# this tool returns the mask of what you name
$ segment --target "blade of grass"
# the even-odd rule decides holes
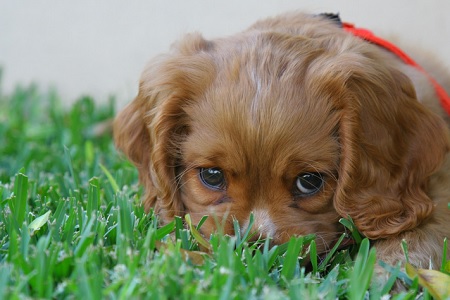
[[[324,294],[327,295],[327,299],[337,299],[338,287],[338,283],[339,267],[335,266],[327,275],[325,279],[320,285],[318,291],[320,294]]]
[[[196,227],[197,230],[200,230],[201,226],[205,223],[208,218],[208,216],[206,215],[204,216],[203,216],[199,222]]]
[[[291,280],[293,277],[295,273],[295,269],[299,266],[298,259],[301,249],[302,251],[303,243],[303,237],[292,237],[289,242],[286,254],[285,254],[283,263],[283,267],[281,271],[281,276],[287,280]]]
[[[87,214],[88,218],[94,217],[95,219],[98,210],[100,206],[100,199],[99,182],[98,178],[95,177],[89,180],[89,185],[87,201]]]
[[[80,238],[74,251],[74,253],[76,257],[80,257],[84,255],[86,250],[92,243],[95,237],[95,232],[92,231],[92,228],[95,221],[95,218],[93,218],[89,220],[88,224],[84,227],[82,232],[80,236]]]
[[[319,271],[325,269],[329,262],[333,257],[335,253],[339,247],[345,237],[345,233],[343,233],[331,250],[326,256],[324,260],[320,263],[319,268],[318,266]]]
[[[317,254],[316,243],[314,239],[310,244],[309,249],[311,265],[312,265],[313,274],[317,274],[318,270],[317,258]]]
[[[406,262],[409,263],[409,255],[407,241],[403,239],[401,243],[401,246],[405,256]]]
[[[264,242],[263,253],[263,257],[265,261],[266,266],[266,270],[270,270],[274,265],[276,260],[277,260],[279,253],[279,246],[276,245],[270,248],[270,241],[271,240],[267,239]]]
[[[175,235],[176,239],[181,239],[181,231],[186,228],[185,227],[183,221],[183,219],[179,216],[175,216],[174,220],[175,222]]]
[[[75,185],[75,189],[79,189],[80,183],[79,185],[79,180],[78,175],[79,174],[75,173],[72,160],[69,149],[68,147],[64,146],[64,154],[66,163],[69,168],[69,170],[70,174],[73,179]]]
[[[248,224],[245,231],[243,235],[241,235],[240,225],[239,224],[237,220],[233,219],[233,224],[235,228],[235,233],[237,229],[239,233],[239,238],[236,242],[236,248],[240,251],[241,251],[244,244],[245,243],[256,234],[255,230],[252,234],[251,232],[253,228],[254,220],[255,222],[253,213],[250,213]]]
[[[340,223],[346,227],[348,229],[349,229],[352,234],[353,239],[355,240],[356,244],[360,244],[362,240],[362,237],[350,216],[348,216],[347,219],[343,218],[340,219],[339,222]]]
[[[9,229],[9,239],[8,250],[8,254],[7,258],[10,263],[16,263],[17,265],[17,258],[19,255],[19,240],[17,232],[15,229],[11,229],[10,231]],[[8,217],[13,220],[13,218],[12,214]]]
[[[75,230],[76,222],[76,212],[72,210],[71,210],[65,223],[64,230],[63,228],[62,235],[62,241],[68,244],[71,244],[73,239]]]
[[[396,268],[392,271],[390,276],[384,285],[382,291],[381,290],[381,295],[387,295],[392,289],[400,273],[400,264],[398,264]]]
[[[444,239],[443,248],[442,259],[441,266],[440,268],[441,272],[447,272],[446,267],[448,263],[447,258],[448,244],[448,240],[446,236]]]
[[[117,202],[119,211],[119,215],[118,222],[121,232],[126,238],[127,240],[131,240],[133,237],[134,220],[133,217],[131,205],[130,201],[125,197],[119,193],[117,198]]]
[[[370,285],[371,280],[374,269],[376,258],[375,248],[370,249],[370,244],[368,239],[363,239],[356,259],[354,267],[350,276],[349,287],[348,295],[350,300],[360,300],[364,299],[367,291]]]
[[[211,246],[209,243],[201,234],[192,223],[191,219],[189,214],[185,214],[185,219],[193,236],[198,243],[208,252],[212,251],[211,250]]]
[[[378,263],[381,267],[387,271],[392,274],[394,274],[408,286],[411,286],[413,283],[411,279],[409,278],[407,274],[401,271],[397,271],[398,266],[396,267],[389,265],[382,261],[379,261]]]
[[[155,238],[158,242],[160,240],[169,234],[174,231],[175,227],[175,221],[173,221],[156,230]]]
[[[22,173],[17,173],[14,184],[14,197],[10,198],[9,205],[13,214],[14,218],[14,225],[15,223],[18,230],[21,226],[22,228],[22,224],[25,220],[25,216],[27,211],[28,183],[28,177]]]
[[[11,265],[5,264],[1,264],[0,267],[0,298],[3,299],[12,299],[8,297],[9,284],[9,280],[12,276],[11,275],[11,269],[12,269]]]
[[[107,178],[113,189],[114,193],[118,193],[120,190],[120,189],[115,179],[114,178],[104,165],[100,163],[99,165],[103,172]]]
[[[59,229],[63,228],[63,223],[67,217],[66,213],[65,212],[67,208],[68,201],[64,200],[66,199],[61,199],[58,204],[57,208],[54,214],[53,215],[54,228],[58,229],[57,230],[53,230],[53,238],[57,241],[61,241],[62,239],[62,231]]]

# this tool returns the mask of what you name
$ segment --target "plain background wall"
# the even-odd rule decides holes
[[[136,93],[140,74],[146,62],[153,56],[167,50],[172,42],[187,32],[200,31],[207,38],[231,34],[244,29],[258,19],[287,11],[300,10],[313,13],[338,12],[343,20],[368,28],[382,36],[400,38],[408,43],[426,49],[450,70],[450,0],[381,0],[373,1],[351,0],[199,0],[135,1],[104,0],[58,1],[26,1],[0,0],[0,65],[3,69],[2,90],[9,94],[18,83],[22,84],[37,83],[43,90],[55,86],[65,102],[70,103],[80,96],[86,94],[92,95],[99,101],[105,101],[111,94],[116,96],[120,106],[132,99]]]

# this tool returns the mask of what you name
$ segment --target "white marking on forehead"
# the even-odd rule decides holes
[[[254,219],[253,230],[257,230],[257,232],[261,234],[265,237],[273,237],[275,234],[277,229],[275,224],[273,222],[268,211],[264,209],[254,209],[253,212]],[[243,230],[244,232],[247,228],[249,224],[249,219],[247,219],[244,224],[243,226]]]
[[[254,121],[256,118],[257,112],[259,105],[261,92],[262,86],[261,79],[262,78],[258,77],[257,72],[254,68],[251,72],[251,76],[256,89],[255,93],[251,106],[251,114]]]

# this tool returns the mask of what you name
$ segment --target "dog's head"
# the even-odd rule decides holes
[[[428,178],[440,165],[447,151],[445,124],[418,102],[411,82],[405,75],[383,62],[376,48],[346,34],[325,21],[313,19],[321,26],[307,27],[303,33],[289,29],[268,30],[259,25],[239,35],[221,40],[207,41],[197,34],[187,36],[175,46],[172,53],[157,59],[147,67],[142,77],[138,97],[116,117],[114,130],[117,145],[139,169],[140,179],[146,189],[145,208],[154,207],[165,220],[188,213],[197,221],[204,215],[213,215],[202,228],[204,234],[214,230],[215,220],[226,217],[224,231],[232,234],[231,218],[236,218],[243,227],[247,226],[250,213],[255,213],[255,228],[263,235],[270,236],[278,243],[286,241],[291,235],[315,233],[322,239],[321,249],[334,240],[340,231],[337,220],[341,217],[351,216],[362,233],[371,238],[383,238],[415,227],[431,213],[433,205],[426,192]],[[332,36],[322,33],[336,30]]]

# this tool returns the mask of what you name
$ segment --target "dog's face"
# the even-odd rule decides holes
[[[277,59],[267,52],[259,51],[253,59],[267,62],[263,67],[245,63],[246,55],[231,58],[239,69],[230,75],[230,70],[224,70],[223,74],[218,74],[202,95],[184,111],[189,117],[189,132],[180,144],[181,156],[179,178],[180,199],[185,210],[197,219],[206,214],[222,217],[226,215],[236,218],[243,227],[247,226],[250,212],[254,213],[256,222],[254,228],[264,235],[269,235],[277,242],[284,242],[293,234],[319,233],[333,237],[337,232],[338,215],[333,207],[333,196],[337,182],[340,148],[337,131],[340,115],[329,102],[329,91],[309,90],[291,67],[271,79],[271,72],[281,72]],[[210,218],[210,226],[205,226],[203,230],[207,231],[213,228],[214,218]],[[232,229],[232,225],[229,221],[224,229],[229,233]]]
[[[201,229],[206,235],[216,229],[216,224],[223,224],[225,233],[233,233],[232,218],[237,219],[244,230],[248,225],[250,213],[255,215],[254,230],[278,243],[286,242],[293,235],[318,234],[319,251],[326,250],[343,229],[338,226],[338,218],[351,216],[361,232],[372,238],[383,238],[415,227],[431,213],[433,205],[425,192],[428,178],[440,165],[447,150],[444,124],[416,100],[414,89],[406,76],[383,62],[383,55],[374,47],[347,35],[327,22],[303,16],[307,23],[317,23],[315,31],[307,26],[304,33],[287,29],[262,30],[265,26],[272,29],[272,22],[262,23],[239,36],[208,42],[198,35],[188,36],[176,46],[173,53],[157,60],[143,74],[138,97],[116,118],[115,135],[117,144],[138,167],[141,181],[146,187],[146,208],[154,207],[166,221],[174,216],[189,213],[195,222],[205,215],[211,216]],[[322,33],[335,30],[333,37]]]

